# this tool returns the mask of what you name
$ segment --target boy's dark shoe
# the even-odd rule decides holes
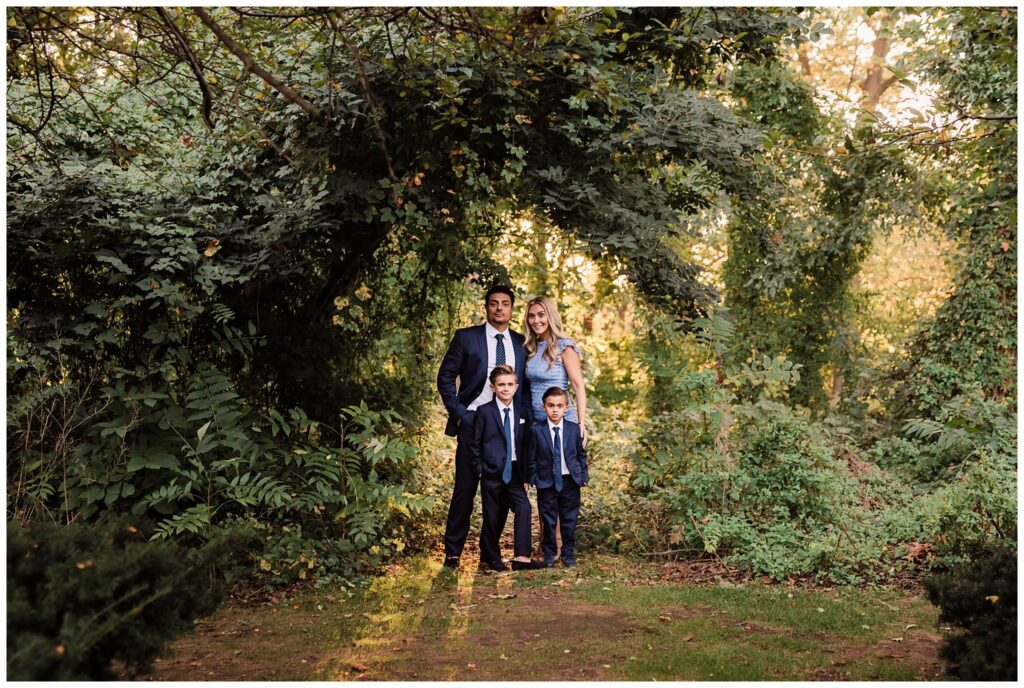
[[[563,566],[566,568],[574,568],[577,566],[577,562],[575,558],[563,558]]]
[[[555,563],[554,559],[545,559],[544,563],[544,567],[549,568],[555,567]]]
[[[508,566],[502,561],[496,562],[481,562],[479,568],[481,571],[488,572],[500,572],[508,570]]]
[[[524,570],[531,570],[545,568],[546,565],[535,561],[524,562],[513,559],[511,562],[511,568],[513,571]]]
[[[457,569],[460,564],[460,557],[446,557],[444,561],[443,566],[448,568]]]

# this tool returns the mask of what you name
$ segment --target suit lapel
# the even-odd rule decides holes
[[[516,350],[522,348],[517,345],[517,333],[513,332],[509,327],[508,331],[509,335],[509,339],[512,345],[513,359],[513,366],[518,372],[519,368],[520,358]]]
[[[476,339],[476,345],[481,359],[484,363],[485,369],[485,385],[487,384],[486,377],[487,373],[486,369],[489,360],[488,355],[488,351],[486,329],[486,325],[480,325],[478,331]]]
[[[569,465],[568,460],[570,457],[575,455],[575,434],[570,438],[570,432],[576,432],[571,430],[571,426],[567,423],[563,421],[562,445],[563,443],[563,457],[566,461],[566,465]]]
[[[554,450],[553,441],[550,428],[546,420],[542,425],[542,432],[544,436],[546,441],[546,445],[549,450],[549,456],[553,458]]]

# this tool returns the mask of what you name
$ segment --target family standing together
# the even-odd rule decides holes
[[[468,533],[476,495],[480,488],[483,516],[480,537],[480,568],[499,572],[509,569],[501,555],[499,541],[510,511],[514,514],[514,556],[511,561],[512,570],[552,567],[560,557],[563,567],[576,566],[575,527],[580,505],[580,488],[588,482],[586,415],[586,400],[579,347],[562,332],[562,323],[554,302],[542,295],[527,302],[525,336],[510,329],[515,296],[511,286],[492,286],[484,296],[486,323],[457,330],[441,363],[437,380],[439,393],[449,414],[445,434],[457,438],[454,485],[444,536],[445,566],[458,568]],[[542,525],[543,563],[532,561],[531,525],[532,509],[527,494],[534,487]],[[572,403],[567,389],[571,386],[577,403]]]

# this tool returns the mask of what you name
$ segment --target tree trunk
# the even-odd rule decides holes
[[[897,79],[896,75],[885,76],[885,71],[886,58],[891,46],[889,38],[893,23],[892,15],[887,13],[879,21],[877,27],[873,27],[875,34],[875,38],[872,43],[872,56],[868,64],[868,71],[866,76],[858,85],[862,91],[861,106],[868,111],[873,111],[884,93]]]

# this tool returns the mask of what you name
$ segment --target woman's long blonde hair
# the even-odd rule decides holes
[[[537,335],[530,326],[528,321],[530,309],[535,305],[540,305],[546,314],[548,326],[543,338],[547,343],[543,356],[548,360],[548,368],[552,367],[557,360],[558,352],[557,341],[565,336],[562,329],[563,325],[555,303],[546,296],[538,296],[527,302],[524,320],[524,329],[526,336],[524,347],[528,354],[527,360],[532,359],[537,350]]]

